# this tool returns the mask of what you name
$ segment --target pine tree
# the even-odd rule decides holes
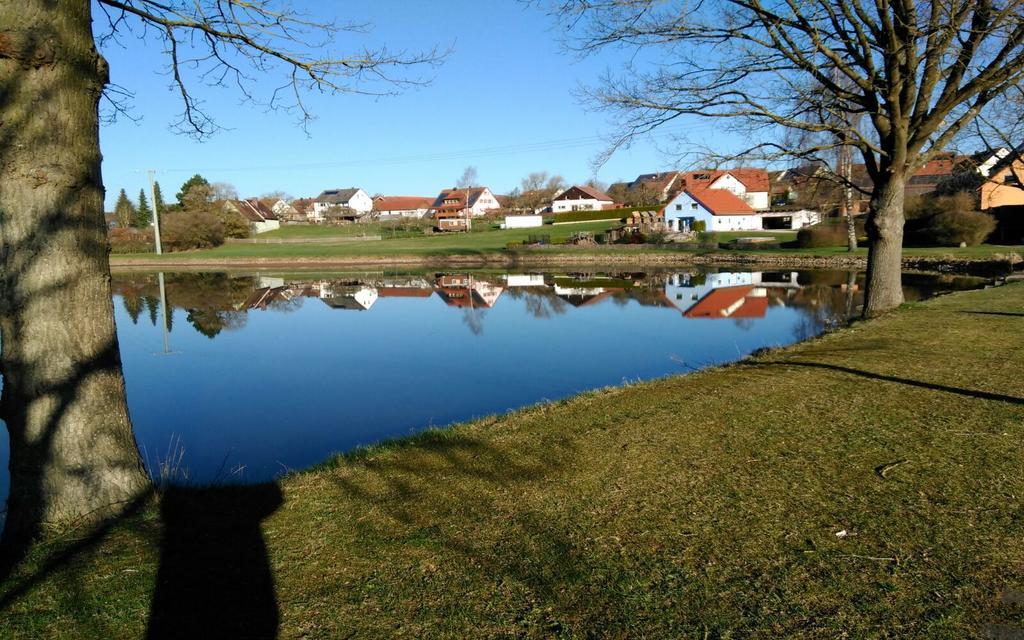
[[[144,189],[140,189],[139,196],[139,202],[136,213],[133,226],[140,228],[145,228],[152,224],[152,212],[147,201]]]
[[[199,174],[195,174],[184,183],[176,196],[179,206],[185,207],[186,203],[188,200],[190,192],[194,187],[209,187],[209,182]]]
[[[154,205],[154,212],[161,213],[165,212],[165,205],[162,194],[161,188],[159,182],[154,182],[153,190],[154,200],[153,207]]]
[[[122,188],[117,200],[114,211],[119,228],[127,228],[132,226],[136,215],[135,207],[126,194],[125,190]]]
[[[142,308],[142,300],[137,294],[133,295],[125,294],[122,297],[124,307],[126,311],[131,319],[133,324],[137,324]]]

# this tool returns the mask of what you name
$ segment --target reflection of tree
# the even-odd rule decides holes
[[[484,309],[472,307],[468,307],[464,309],[463,317],[463,321],[469,328],[473,335],[482,335],[483,331],[483,321],[486,315],[486,311]]]
[[[247,319],[247,315],[244,311],[199,309],[193,309],[188,311],[186,318],[190,325],[203,335],[211,339],[219,335],[222,331],[239,329],[245,326]]]
[[[136,295],[124,295],[122,298],[123,305],[133,324],[137,324],[142,308],[142,300]]]
[[[147,310],[150,319],[153,326],[156,326],[159,308],[159,301],[157,298],[150,296],[143,296],[143,301]]]
[[[754,327],[754,320],[751,318],[735,318],[734,323],[736,327],[743,331],[748,332]]]
[[[554,293],[553,289],[546,287],[528,287],[526,288],[512,288],[506,289],[506,295],[513,299],[524,299],[525,309],[532,316],[539,319],[549,318],[555,315],[563,315],[568,308],[568,304]]]

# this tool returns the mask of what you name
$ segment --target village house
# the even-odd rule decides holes
[[[985,210],[1006,206],[1017,206],[1024,205],[1024,186],[1020,180],[1024,175],[1024,162],[1015,154],[1011,158],[1007,153],[1000,162],[992,164],[987,178],[980,186],[980,209]]]
[[[262,203],[259,199],[254,198],[247,200],[224,200],[224,208],[239,214],[248,221],[250,230],[255,235],[280,228],[280,220],[271,208]]]
[[[350,187],[351,188],[324,190],[313,202],[313,215],[310,220],[317,222],[322,222],[330,218],[334,212],[339,212],[336,217],[348,219],[358,219],[373,211],[373,201],[367,193],[360,188]]]
[[[383,220],[401,218],[424,218],[429,212],[434,200],[428,197],[412,196],[375,196],[373,200],[373,210],[377,218]]]
[[[303,223],[308,221],[307,215],[305,211],[301,211],[293,204],[279,198],[277,201],[269,205],[272,211],[278,216],[281,221],[288,223]]]
[[[626,185],[627,190],[634,192],[643,190],[649,192],[657,202],[665,202],[677,193],[681,189],[679,172],[675,171],[640,174],[636,179]]]
[[[708,232],[762,230],[762,218],[748,204],[727,189],[704,189],[692,192],[685,190],[676,195],[660,212],[667,229],[672,232],[683,232],[694,231],[697,222],[703,222],[703,230]]]
[[[683,312],[684,317],[691,319],[697,318],[714,319],[753,319],[765,317],[769,304],[767,289],[747,285],[713,288],[688,309]]]
[[[771,187],[768,173],[765,169],[749,168],[738,168],[725,170],[700,170],[681,173],[680,185],[682,189],[693,191],[708,189],[721,189],[729,191],[747,203],[749,207],[757,211],[769,210],[771,203]]]
[[[501,208],[497,198],[487,187],[473,187],[469,188],[453,188],[442,191],[433,202],[431,209],[433,216],[438,222],[438,229],[449,231],[456,231],[467,230],[470,225],[470,219],[484,215],[489,211]]]
[[[553,213],[576,211],[586,211],[612,208],[616,205],[612,198],[598,188],[587,185],[575,185],[563,191],[554,197],[551,203],[550,208]]]

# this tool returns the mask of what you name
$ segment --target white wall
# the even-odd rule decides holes
[[[258,234],[278,229],[280,228],[280,222],[277,220],[266,220],[262,222],[250,222],[250,228],[254,234]]]
[[[613,203],[592,198],[590,199],[576,199],[554,200],[551,207],[554,213],[571,211],[592,210],[600,210]]]
[[[487,211],[500,208],[500,205],[494,195],[486,187],[483,192],[476,200],[471,209],[474,216],[483,216]]]
[[[723,215],[721,216],[713,216],[713,220],[712,231],[745,231],[762,230],[762,224],[761,217],[757,215]]]
[[[504,228],[508,229],[542,227],[543,225],[543,217],[539,215],[520,215],[516,216],[505,216]]]

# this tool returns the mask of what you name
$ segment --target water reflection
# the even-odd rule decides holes
[[[112,282],[130,408],[144,459],[153,474],[191,482],[258,481],[320,461],[330,454],[421,429],[563,397],[584,390],[683,372],[737,359],[762,347],[779,346],[807,338],[860,313],[863,274],[833,271],[745,271],[717,269],[636,272],[592,269],[562,272],[475,272],[292,274],[173,273],[164,275],[144,273],[118,274]],[[905,276],[905,298],[914,301],[938,291],[979,286],[979,278]]]

